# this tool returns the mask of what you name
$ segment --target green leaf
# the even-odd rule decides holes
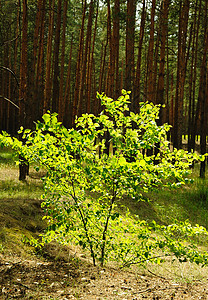
[[[47,124],[48,124],[51,118],[50,114],[47,114],[47,113],[42,116],[44,117],[42,117],[46,125]]]

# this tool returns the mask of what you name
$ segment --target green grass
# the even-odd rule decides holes
[[[4,180],[0,182],[0,188],[1,190],[0,199],[11,199],[9,198],[16,199],[20,199],[18,198],[25,199],[35,199],[40,198],[41,194],[43,193],[43,189],[42,182],[38,182],[35,180],[28,179],[28,181],[26,182],[18,182],[17,180],[11,179],[13,180]]]
[[[192,184],[187,185],[175,190],[165,190],[159,191],[155,193],[150,194],[150,199],[152,199],[152,205],[155,211],[156,211],[156,215],[160,217],[161,222],[167,223],[171,223],[176,219],[180,221],[189,220],[193,224],[197,223],[208,228],[208,179],[200,179],[198,175],[199,173],[199,166],[196,166],[192,174],[194,181]],[[208,172],[206,173],[207,177],[208,177]]]
[[[207,228],[208,230],[208,169],[206,175],[206,179],[199,178],[199,165],[196,165],[193,171],[191,177],[195,181],[191,184],[185,185],[180,188],[171,190],[165,189],[157,190],[159,191],[149,192],[146,196],[150,201],[143,201],[135,202],[128,198],[122,199],[119,207],[123,205],[128,207],[132,215],[138,215],[140,219],[144,219],[150,221],[154,220],[160,224],[165,224],[165,225],[173,223],[176,219],[182,221],[189,220],[191,224],[198,224]]]
[[[35,171],[31,167],[31,176],[25,181],[18,181],[19,173],[18,167],[16,164],[16,158],[12,150],[4,148],[0,150],[0,253],[5,253],[15,250],[15,252],[24,256],[31,252],[31,248],[24,244],[23,237],[26,236],[29,238],[33,235],[37,236],[42,231],[46,224],[42,220],[41,199],[41,195],[43,192],[43,184],[40,178]]]
[[[18,170],[18,166],[16,162],[18,158],[11,149],[5,148],[0,149],[0,188],[1,192],[0,195],[0,199],[20,199],[18,198],[25,199],[35,199],[40,198],[40,196],[43,192],[43,186],[42,182],[40,178],[43,173],[38,174],[33,168],[31,168],[30,175],[24,183],[24,181],[20,182],[18,179],[19,174]]]

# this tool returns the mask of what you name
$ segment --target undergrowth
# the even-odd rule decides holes
[[[18,179],[18,167],[15,163],[15,158],[11,150],[5,148],[0,150],[0,213],[1,217],[0,228],[0,253],[8,253],[15,249],[19,254],[28,253],[35,251],[31,246],[25,244],[24,237],[36,236],[43,230],[45,225],[42,219],[42,212],[40,206],[40,196],[43,191],[41,176],[37,176],[36,172],[31,169],[32,179],[30,176],[26,182],[20,182]],[[149,200],[145,202],[136,202],[124,197],[118,206],[118,210],[122,211],[122,206],[128,205],[131,215],[136,215],[148,221],[156,220],[159,224],[163,224],[167,225],[176,219],[182,221],[188,220],[193,224],[197,223],[202,226],[208,229],[208,179],[199,179],[199,166],[196,165],[192,175],[194,182],[186,187],[182,187],[173,191],[165,190],[161,190],[154,192],[148,194]],[[9,168],[11,179],[7,180],[7,174]],[[203,245],[203,241],[199,240],[199,245]]]

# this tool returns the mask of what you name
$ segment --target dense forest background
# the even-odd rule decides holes
[[[109,97],[117,98],[123,88],[131,91],[131,109],[138,113],[140,101],[150,101],[156,104],[163,104],[167,105],[161,111],[159,123],[167,122],[173,126],[170,137],[175,148],[182,148],[182,135],[188,136],[188,150],[195,149],[196,136],[200,135],[200,153],[206,153],[206,140],[208,124],[207,118],[208,106],[208,0],[151,0],[103,0],[0,0],[0,129],[15,134],[19,126],[32,127],[34,121],[41,118],[42,114],[48,110],[57,112],[60,120],[67,128],[74,125],[75,115],[80,115],[85,112],[97,114],[101,111],[100,103],[96,98],[96,91],[105,92]]]

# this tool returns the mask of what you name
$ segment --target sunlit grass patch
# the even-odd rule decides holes
[[[199,178],[199,166],[197,165],[192,175],[194,180],[194,183],[182,187],[176,190],[164,190],[152,193],[149,196],[152,201],[152,204],[162,222],[170,223],[177,219],[181,221],[189,219],[192,224],[197,223],[208,228],[208,179],[203,179]]]
[[[20,182],[17,177],[17,179],[3,180],[0,181],[0,188],[1,192],[0,195],[0,199],[10,199],[8,198],[16,199],[14,198],[35,199],[40,198],[42,193],[43,193],[43,187],[42,182],[38,182],[34,180],[28,179],[28,181],[26,182]]]

